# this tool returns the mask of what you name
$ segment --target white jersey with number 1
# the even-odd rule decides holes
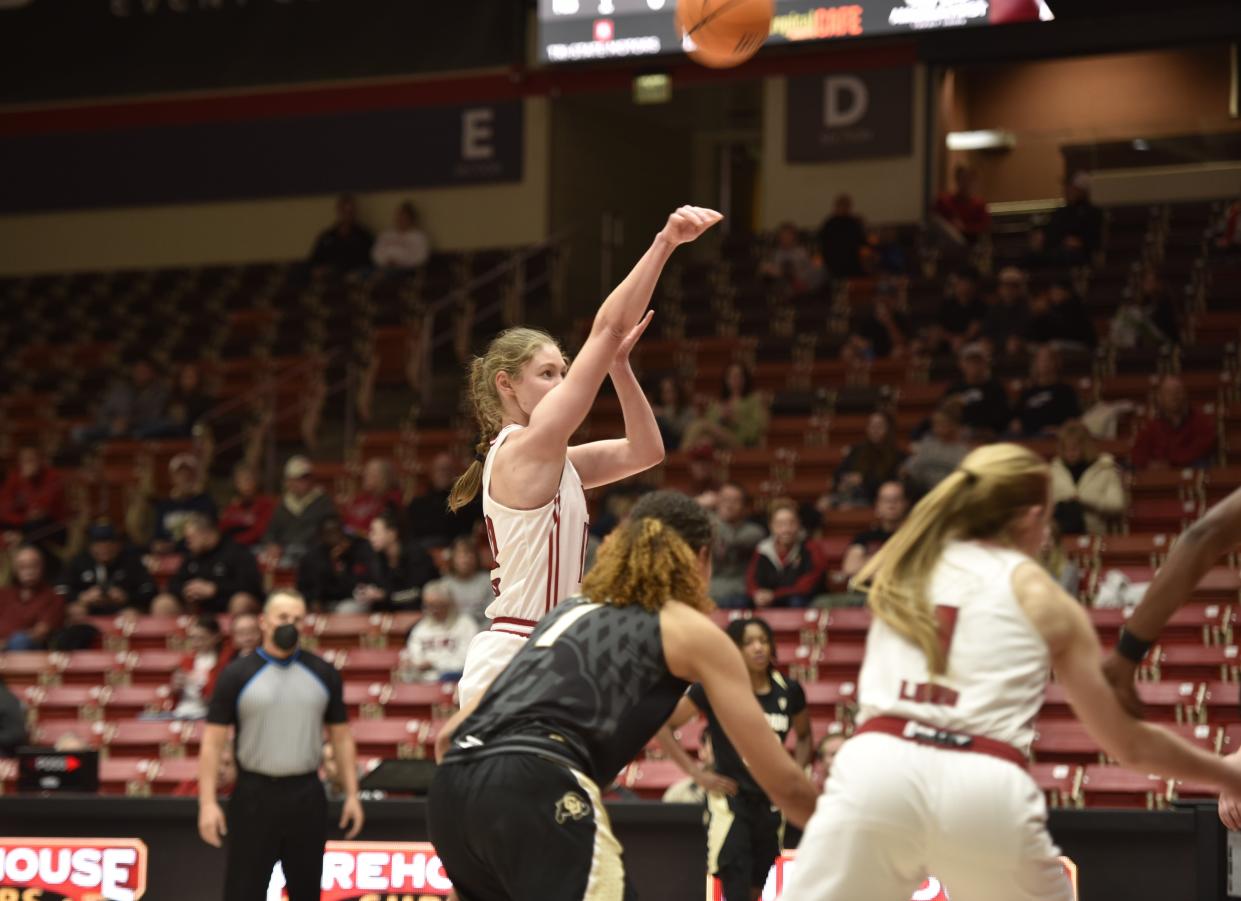
[[[512,509],[495,501],[490,490],[492,468],[502,444],[523,426],[515,424],[505,427],[493,441],[484,464],[480,489],[487,535],[496,564],[491,574],[494,599],[485,612],[491,623],[490,630],[477,636],[471,645],[458,692],[462,705],[482,691],[514,655],[540,619],[566,598],[577,592],[584,573],[589,524],[587,505],[581,479],[570,461],[566,458],[557,492],[548,504],[529,510]]]

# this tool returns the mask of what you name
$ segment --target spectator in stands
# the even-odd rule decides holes
[[[260,645],[262,641],[261,629],[257,615],[253,613],[241,613],[233,616],[230,623],[229,640],[235,656],[244,656],[255,651]]]
[[[346,528],[352,534],[365,537],[369,534],[372,521],[387,509],[401,509],[403,502],[391,461],[381,458],[374,458],[367,461],[363,469],[360,490],[342,506],[341,515]]]
[[[156,501],[154,505],[154,532],[151,548],[154,553],[169,553],[176,548],[184,547],[184,527],[189,518],[196,514],[214,521],[217,515],[216,503],[203,489],[200,462],[194,454],[182,453],[173,457],[169,464],[172,485],[167,498]]]
[[[1153,266],[1147,266],[1143,270],[1139,287],[1132,295],[1124,300],[1113,317],[1109,329],[1109,342],[1116,348],[1157,347],[1180,344],[1180,332],[1176,306],[1163,284],[1158,272]]]
[[[96,412],[94,425],[79,427],[74,431],[74,439],[79,444],[91,444],[108,439],[135,436],[166,421],[169,393],[167,385],[160,379],[150,360],[141,357],[132,364],[129,379],[114,381]]]
[[[1210,465],[1216,442],[1216,426],[1214,420],[1201,411],[1191,408],[1183,381],[1174,376],[1165,376],[1157,390],[1155,400],[1155,416],[1148,420],[1138,433],[1131,454],[1131,462],[1136,469],[1177,467],[1205,467]]]
[[[960,400],[946,401],[932,416],[930,433],[914,444],[912,454],[903,467],[914,498],[919,498],[933,488],[957,467],[969,452],[970,446],[962,439],[962,417]]]
[[[440,581],[453,598],[459,610],[479,624],[485,624],[487,620],[485,611],[495,597],[489,571],[481,566],[476,545],[471,538],[464,536],[455,539],[450,548],[448,572]]]
[[[1050,286],[1049,300],[1052,314],[1056,320],[1055,344],[1061,348],[1077,350],[1093,350],[1098,340],[1093,321],[1083,301],[1076,291],[1069,277],[1062,275],[1052,279]]]
[[[845,733],[843,724],[834,722],[829,724],[828,731],[820,741],[816,750],[815,759],[812,770],[812,780],[819,789],[823,790],[829,777],[836,756],[848,737]]]
[[[1029,315],[1025,323],[1023,337],[1026,344],[1039,346],[1057,341],[1061,334],[1061,322],[1051,303],[1051,282],[1045,278],[1038,278],[1031,283],[1029,291]]]
[[[26,713],[20,700],[7,685],[4,679],[0,675],[0,756],[8,756],[14,754],[18,748],[28,744],[27,722]]]
[[[1103,225],[1103,212],[1092,203],[1090,198],[1091,180],[1090,174],[1081,170],[1065,182],[1065,204],[1054,211],[1046,228],[1046,253],[1061,264],[1078,265],[1089,263],[1094,255],[1101,248]]]
[[[204,390],[200,367],[195,363],[186,363],[179,369],[169,399],[166,418],[135,430],[135,438],[190,437],[195,424],[209,411],[214,401]]]
[[[126,545],[121,536],[109,522],[101,521],[91,526],[87,531],[88,548],[67,564],[56,588],[79,618],[90,615],[109,615],[125,610],[148,612],[156,592],[156,586],[138,551]]]
[[[43,544],[63,538],[65,524],[70,516],[61,475],[47,463],[38,447],[27,445],[18,450],[16,464],[9,472],[0,490],[0,531],[6,533],[6,545],[13,546],[22,541],[31,541]]]
[[[980,295],[978,272],[966,266],[949,276],[948,291],[939,309],[934,330],[936,346],[958,352],[967,344],[972,343],[980,336],[987,309]]]
[[[826,563],[815,546],[806,542],[795,501],[788,499],[773,501],[770,508],[769,525],[770,534],[757,545],[750,561],[747,573],[747,592],[755,608],[780,607],[808,607],[814,598],[825,591]]]
[[[371,264],[371,254],[374,238],[371,232],[358,223],[356,199],[352,195],[344,194],[338,198],[336,208],[336,222],[319,235],[312,251],[309,264],[318,275],[329,271],[346,272],[366,268]]]
[[[425,587],[423,595],[423,616],[411,631],[404,652],[403,668],[411,672],[416,680],[426,682],[458,680],[464,667],[466,652],[471,641],[478,632],[478,624],[468,615],[458,610],[449,591],[438,582],[431,582]]]
[[[347,533],[339,516],[333,513],[322,519],[318,540],[301,559],[298,569],[297,588],[312,610],[321,611],[342,608],[342,612],[355,612],[360,608],[355,595],[360,587],[369,582],[374,565],[374,554],[367,540]]]
[[[880,228],[873,234],[870,263],[875,273],[881,276],[906,276],[909,271],[909,258],[905,246],[901,241],[899,232],[893,227],[885,226]]]
[[[437,574],[435,564],[423,548],[406,540],[401,514],[392,509],[386,509],[373,519],[368,529],[370,547],[373,552],[369,571],[354,595],[355,602],[364,610],[417,610],[420,606],[421,591]]]
[[[199,615],[188,628],[187,633],[189,651],[172,675],[171,688],[177,703],[173,711],[173,718],[197,721],[206,717],[208,706],[218,675],[231,658],[225,645],[218,620],[212,615]]]
[[[321,527],[325,519],[334,514],[332,501],[314,481],[312,465],[306,457],[298,455],[289,458],[284,469],[284,494],[273,515],[264,540],[267,547],[266,553],[269,559],[278,560],[288,565],[297,565],[310,547],[319,539]]]
[[[1123,478],[1115,460],[1110,454],[1100,453],[1094,437],[1078,419],[1064,424],[1059,435],[1059,454],[1051,463],[1052,497],[1055,521],[1063,534],[1080,534],[1103,535],[1109,531],[1109,526],[1121,517],[1127,504]]]
[[[1216,246],[1227,252],[1236,252],[1241,249],[1241,197],[1231,203],[1223,217],[1219,234],[1216,239]]]
[[[709,407],[704,414],[689,426],[684,437],[684,447],[694,448],[704,444],[719,448],[756,447],[760,445],[766,433],[768,417],[767,403],[763,395],[754,387],[752,373],[741,363],[734,362],[725,370],[720,399]]]
[[[1039,435],[1052,434],[1064,423],[1081,415],[1080,405],[1076,391],[1061,379],[1059,354],[1051,345],[1045,345],[1035,350],[1032,361],[1031,374],[1029,381],[1016,402],[1011,430],[1015,434],[1031,437]]]
[[[988,300],[987,307],[981,323],[980,337],[988,343],[993,356],[1016,356],[1022,353],[1029,315],[1026,274],[1019,268],[1011,266],[1001,270],[997,282],[997,290]]]
[[[729,483],[722,486],[717,493],[716,519],[712,551],[712,567],[709,594],[718,606],[728,608],[744,608],[750,605],[746,581],[748,566],[755,549],[765,536],[763,528],[747,519],[747,495],[738,484]]]
[[[1007,393],[992,373],[990,361],[985,347],[978,343],[964,346],[958,357],[961,377],[946,389],[942,403],[957,400],[961,406],[961,421],[974,437],[981,439],[992,438],[1004,434],[1009,428],[1011,417]]]
[[[900,481],[892,480],[881,485],[874,507],[875,523],[873,527],[854,536],[842,560],[841,571],[848,578],[852,578],[899,528],[908,512],[909,506],[904,487]]]
[[[991,231],[991,218],[985,202],[972,193],[974,174],[967,166],[958,164],[953,171],[954,189],[940,193],[931,210],[941,226],[948,226],[944,230],[954,240],[971,245]]]
[[[167,592],[159,599],[165,604],[174,602],[193,612],[229,613],[234,614],[257,611],[264,596],[262,578],[253,554],[222,535],[214,520],[203,514],[192,514],[185,523],[185,538],[188,554],[178,571],[169,582]]]
[[[46,647],[49,637],[61,627],[64,617],[64,601],[45,577],[45,565],[42,553],[30,544],[19,548],[14,556],[15,584],[0,589],[0,649],[11,651],[35,650]]]
[[[846,362],[856,365],[879,359],[903,356],[906,351],[911,330],[909,319],[896,306],[895,300],[888,292],[880,290],[872,304],[858,311],[851,319],[849,329],[850,333],[842,350],[842,357]]]
[[[407,516],[411,538],[426,548],[447,546],[455,537],[471,534],[475,524],[482,521],[481,497],[477,497],[469,504],[455,513],[448,511],[448,497],[461,468],[458,460],[446,452],[435,455],[429,470],[429,487],[423,494],[413,497],[407,509]]]
[[[899,446],[895,426],[890,415],[882,411],[875,411],[867,420],[865,439],[851,447],[835,473],[831,507],[839,508],[865,507],[873,504],[881,485],[897,477],[906,455]]]
[[[257,474],[251,466],[243,462],[238,464],[233,471],[234,496],[220,515],[219,524],[221,533],[237,544],[248,549],[253,549],[261,544],[268,530],[276,505],[275,498],[260,493]]]
[[[791,295],[799,295],[818,287],[822,280],[821,271],[802,242],[800,231],[794,223],[785,221],[779,225],[776,235],[776,245],[763,259],[759,267],[760,274],[768,278],[777,280],[785,286]]]
[[[862,252],[867,240],[866,230],[862,219],[853,213],[853,197],[843,192],[835,198],[832,214],[824,221],[817,235],[821,257],[828,273],[836,279],[857,277],[863,275]]]
[[[1054,518],[1050,521],[1048,538],[1038,557],[1038,561],[1068,595],[1079,599],[1081,587],[1081,569],[1077,564],[1065,551],[1063,544],[1063,534],[1058,518]]]
[[[165,417],[134,429],[134,438],[143,439],[190,437],[194,424],[212,407],[213,401],[203,390],[201,371],[196,363],[186,363],[178,370],[175,382],[169,395]]]
[[[673,375],[664,375],[658,381],[657,401],[652,406],[664,445],[670,451],[675,451],[681,447],[684,435],[694,418],[694,412],[683,383],[680,379]]]
[[[217,796],[223,798],[230,797],[233,793],[237,777],[237,770],[233,748],[231,742],[224,745],[220,757],[220,762],[217,777]],[[196,777],[182,782],[173,788],[170,796],[179,797],[198,797],[198,781]]]
[[[421,228],[418,213],[412,203],[406,201],[399,205],[394,215],[394,226],[381,232],[371,251],[371,260],[377,269],[410,270],[423,266],[428,260],[430,253],[430,244],[426,232]]]

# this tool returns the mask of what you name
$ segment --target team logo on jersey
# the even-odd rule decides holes
[[[571,819],[575,821],[580,820],[588,816],[591,809],[588,801],[578,793],[569,791],[556,804],[555,818],[557,823],[562,825]]]
[[[783,697],[778,699],[778,705],[783,712],[787,707],[787,699]]]

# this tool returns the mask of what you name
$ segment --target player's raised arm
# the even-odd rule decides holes
[[[665,655],[669,670],[680,678],[701,683],[723,729],[759,785],[794,825],[803,826],[812,814],[817,796],[816,789],[785,750],[765,719],[756,699],[741,655],[732,641],[707,618],[685,606],[673,603],[667,606],[662,617]]]
[[[618,349],[609,373],[620,402],[625,428],[625,438],[599,440],[569,448],[568,455],[587,489],[616,482],[663,462],[665,450],[658,423],[648,400],[630,365],[630,354],[651,320],[654,311],[649,311],[624,340]]]
[[[570,437],[581,424],[594,401],[602,381],[612,367],[618,351],[629,336],[634,342],[645,327],[642,323],[657,281],[673,250],[681,244],[693,241],[723,218],[717,211],[685,205],[674,212],[635,267],[605,300],[597,312],[589,335],[563,382],[553,388],[531,414],[528,427],[519,439],[524,453],[536,459],[562,460]]]
[[[1046,640],[1058,679],[1063,685],[1074,713],[1101,747],[1124,766],[1142,772],[1152,772],[1169,779],[1192,779],[1213,783],[1232,795],[1241,792],[1241,767],[1189,744],[1167,730],[1139,721],[1123,708],[1105,680],[1100,667],[1101,647],[1084,610],[1035,563],[1018,566],[1013,575],[1013,590],[1037,631]]]
[[[1189,598],[1199,580],[1227,553],[1241,544],[1241,488],[1214,507],[1182,534],[1137,607],[1124,625],[1119,646],[1105,661],[1104,668],[1107,677],[1126,708],[1140,716],[1141,706],[1133,684],[1137,667],[1168,621]]]

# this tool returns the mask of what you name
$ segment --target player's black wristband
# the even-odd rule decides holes
[[[1153,643],[1136,637],[1123,626],[1120,632],[1118,644],[1116,650],[1122,656],[1136,664],[1141,664]]]

